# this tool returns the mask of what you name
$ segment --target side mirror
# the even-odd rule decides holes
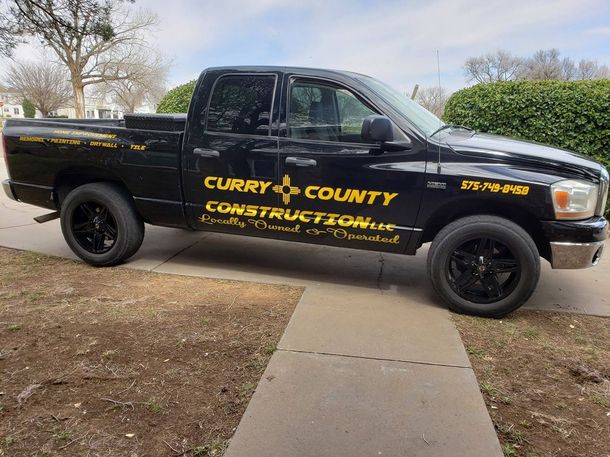
[[[362,139],[367,142],[385,142],[393,140],[393,128],[391,120],[385,116],[375,115],[370,115],[363,120],[361,131]]]
[[[379,149],[371,149],[371,154],[380,154],[386,151],[397,152],[412,149],[412,142],[406,137],[399,141],[395,141],[394,136],[394,127],[390,119],[385,116],[377,115],[372,115],[365,118],[362,125],[361,134],[363,141],[368,142],[380,143]]]

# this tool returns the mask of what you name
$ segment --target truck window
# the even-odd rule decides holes
[[[219,78],[214,87],[211,97],[208,112],[206,130],[212,132],[235,133],[261,135],[269,135],[272,102],[276,79],[273,75],[230,75]]]
[[[293,138],[314,140],[359,143],[363,141],[360,134],[363,119],[368,116],[377,113],[371,109],[352,93],[346,89],[323,84],[307,82],[296,82],[291,85],[290,94],[289,127],[289,136]]]

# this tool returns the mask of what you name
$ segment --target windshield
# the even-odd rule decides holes
[[[382,82],[367,76],[359,75],[355,78],[357,79],[382,98],[418,128],[427,136],[429,136],[444,124],[440,119],[417,103],[386,84]]]

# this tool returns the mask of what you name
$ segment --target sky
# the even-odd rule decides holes
[[[149,38],[150,42],[172,61],[169,82],[171,87],[194,78],[206,67],[225,65],[288,65],[342,69],[363,73],[382,79],[402,91],[410,91],[414,85],[428,86],[437,84],[437,49],[440,56],[441,84],[452,92],[466,85],[462,65],[468,57],[504,49],[521,56],[528,56],[539,49],[558,48],[562,54],[577,61],[582,58],[591,59],[610,66],[610,0],[367,0],[172,0],[137,0],[133,8],[146,8],[159,16],[159,24]]]

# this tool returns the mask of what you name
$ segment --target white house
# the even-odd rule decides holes
[[[85,117],[88,119],[122,119],[124,113],[121,107],[110,100],[109,99],[99,98],[89,96],[85,98]],[[73,107],[59,109],[53,115],[64,116],[71,118],[77,117]],[[143,105],[135,109],[137,113],[156,113],[156,106],[150,105]]]
[[[17,93],[12,89],[0,86],[0,118],[24,118],[24,112],[23,108],[21,104],[21,100]]]
[[[109,99],[101,97],[86,96],[85,101],[85,114],[87,119],[122,119],[124,114],[121,108]],[[22,100],[16,91],[12,89],[0,86],[0,118],[24,118],[24,111],[21,104]],[[76,114],[74,108],[70,107],[64,107],[51,114],[51,115],[71,118],[75,118]],[[152,105],[142,105],[135,110],[139,113],[156,113],[156,106]],[[42,114],[37,110],[35,118],[41,118]]]

